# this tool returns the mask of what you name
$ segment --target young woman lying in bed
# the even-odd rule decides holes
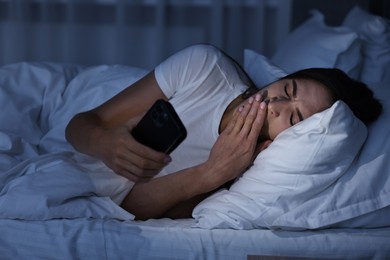
[[[344,101],[358,118],[367,124],[376,119],[381,112],[381,104],[373,97],[373,93],[363,84],[350,79],[346,74],[336,69],[307,69],[289,75],[259,90],[234,61],[216,48],[208,45],[196,45],[177,53],[162,63],[146,76],[97,108],[77,115],[70,122],[66,130],[67,140],[79,151],[99,158],[116,173],[136,182],[122,203],[123,208],[134,214],[138,219],[158,218],[163,216],[174,217],[189,217],[194,207],[203,199],[217,189],[240,176],[253,162],[259,152],[267,148],[279,133],[319,112],[326,110],[338,100]],[[187,139],[169,156],[153,150],[139,143],[129,134],[140,118],[157,99],[169,100],[176,109],[188,131]]]

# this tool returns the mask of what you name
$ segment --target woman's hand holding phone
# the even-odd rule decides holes
[[[148,181],[161,171],[171,160],[168,154],[174,150],[186,137],[186,130],[180,119],[172,106],[166,101],[159,99],[153,105],[145,114],[142,118],[138,117],[130,120],[123,126],[112,129],[106,129],[99,139],[101,153],[99,157],[103,160],[106,165],[112,169],[118,174],[126,178],[136,182],[141,181]]]
[[[102,135],[99,141],[103,148],[104,154],[100,156],[104,163],[116,173],[134,182],[144,181],[148,181],[160,172],[162,168],[166,166],[171,160],[167,154],[160,152],[140,143],[132,136],[130,132],[136,125],[140,118],[136,118],[127,122],[125,126],[106,130],[104,135]]]

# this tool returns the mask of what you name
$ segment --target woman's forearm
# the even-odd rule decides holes
[[[90,155],[94,156],[99,157],[99,150],[97,147],[99,138],[104,131],[100,125],[100,120],[98,116],[92,113],[82,113],[75,116],[69,123],[66,129],[65,134],[67,141],[78,151]]]
[[[209,168],[205,163],[197,166],[151,180],[151,181],[143,183],[137,183],[123,201],[121,206],[128,211],[135,215],[137,219],[143,219],[158,218],[170,215],[164,215],[171,209],[181,204],[181,208],[187,208],[187,213],[199,202],[210,192],[222,185],[225,181],[222,176],[217,175],[218,170]]]

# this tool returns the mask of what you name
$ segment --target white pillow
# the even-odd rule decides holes
[[[390,21],[382,17],[373,15],[357,6],[348,13],[343,22],[343,26],[347,27],[357,32],[360,36],[363,42],[363,51],[364,61],[361,73],[360,80],[369,83],[383,81],[386,79],[390,81]]]
[[[316,218],[317,207],[325,207],[329,206],[310,203],[313,198],[319,198],[331,190],[336,181],[343,175],[353,162],[366,138],[367,130],[364,124],[354,116],[351,110],[342,101],[338,101],[330,108],[314,115],[279,134],[272,144],[257,157],[252,167],[228,190],[223,190],[213,195],[202,202],[194,209],[193,216],[197,222],[197,227],[206,228],[223,228],[248,229],[261,227],[272,228],[298,229],[315,228],[321,227],[322,223],[317,223]],[[295,208],[300,208],[297,213]]]
[[[257,87],[261,88],[285,76],[287,73],[278,67],[273,64],[268,58],[249,49],[244,49],[244,69]]]
[[[292,32],[278,49],[271,60],[278,66],[285,70],[286,72],[291,73],[301,69],[313,67],[338,68],[344,71],[351,77],[357,79],[359,76],[362,60],[361,53],[361,43],[359,39],[358,34],[347,28],[341,27],[329,27],[324,22],[324,17],[319,11],[312,11],[312,17]]]

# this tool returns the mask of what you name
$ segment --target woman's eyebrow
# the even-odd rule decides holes
[[[297,92],[297,84],[295,80],[292,80],[293,86],[292,95],[295,99],[296,98]]]

